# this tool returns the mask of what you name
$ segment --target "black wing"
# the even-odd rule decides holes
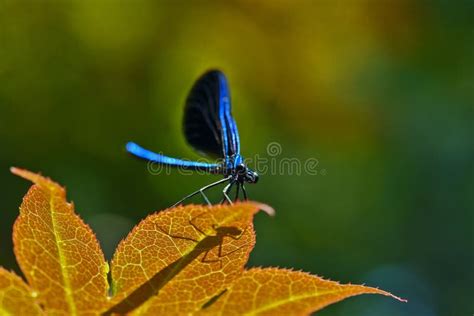
[[[232,132],[234,129],[229,121],[230,109],[230,98],[226,81],[224,74],[217,70],[212,70],[207,72],[198,79],[192,88],[188,96],[186,101],[183,125],[184,129],[184,133],[187,141],[193,148],[204,153],[219,157],[226,157],[235,153],[235,146],[232,141]]]

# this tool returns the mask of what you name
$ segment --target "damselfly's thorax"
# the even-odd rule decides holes
[[[223,164],[223,168],[225,169],[223,173],[225,177],[233,176],[231,177],[235,179],[235,181],[241,184],[248,183],[258,183],[259,176],[257,172],[249,168],[244,162],[242,156],[238,155],[233,155],[226,160]]]

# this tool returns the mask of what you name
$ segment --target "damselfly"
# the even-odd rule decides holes
[[[221,71],[212,70],[207,72],[198,79],[192,88],[186,100],[183,124],[186,140],[192,147],[198,151],[212,156],[221,158],[220,162],[213,163],[183,160],[152,152],[132,142],[127,143],[126,147],[127,151],[138,157],[154,163],[193,170],[202,170],[214,174],[222,174],[224,178],[208,185],[186,196],[175,204],[176,205],[193,196],[201,194],[207,203],[211,204],[204,192],[208,189],[223,183],[227,183],[223,190],[223,200],[232,203],[229,193],[233,186],[236,186],[235,200],[239,199],[241,188],[244,200],[248,199],[244,183],[256,183],[259,177],[256,172],[247,167],[240,153],[240,141],[236,123],[231,113],[231,103],[229,90],[226,77]]]

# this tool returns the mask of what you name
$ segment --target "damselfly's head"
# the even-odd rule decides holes
[[[254,171],[247,167],[244,163],[241,163],[236,166],[236,172],[238,176],[237,180],[241,183],[245,183],[243,182],[250,183],[257,183],[259,178],[259,177],[258,173]]]

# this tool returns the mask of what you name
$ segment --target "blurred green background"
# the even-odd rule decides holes
[[[385,289],[410,300],[406,305],[383,297],[364,296],[328,307],[320,315],[466,315],[474,313],[473,229],[474,155],[473,129],[474,79],[474,1],[241,1],[0,1],[0,194],[1,200],[0,263],[7,268],[18,270],[12,253],[11,228],[29,184],[11,175],[8,168],[13,165],[39,171],[66,186],[79,214],[97,233],[108,258],[131,227],[148,214],[171,205],[186,194],[219,178],[215,176],[151,175],[145,163],[128,157],[123,146],[129,139],[169,155],[192,159],[200,157],[187,146],[180,130],[184,100],[195,79],[209,68],[218,67],[227,74],[231,87],[234,113],[239,126],[244,156],[267,155],[267,144],[278,141],[283,151],[277,158],[318,159],[318,175],[284,173],[263,175],[258,185],[247,187],[252,198],[274,206],[277,217],[256,216],[257,245],[251,256],[250,265],[292,267],[343,282],[364,283]]]

